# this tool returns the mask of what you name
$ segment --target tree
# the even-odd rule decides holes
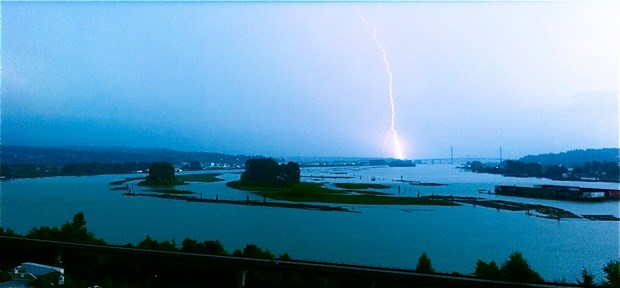
[[[276,161],[271,158],[254,158],[252,159],[248,159],[245,164],[245,170],[242,174],[240,179],[243,184],[264,185],[273,185],[277,184],[280,173],[280,167]]]
[[[493,279],[501,279],[502,275],[501,277],[500,269],[496,263],[496,262],[492,260],[488,263],[485,262],[481,260],[478,260],[476,266],[474,273],[474,275],[475,275],[482,278]]]
[[[83,212],[78,212],[73,218],[73,222],[67,222],[62,225],[60,229],[56,227],[50,227],[44,226],[37,228],[33,228],[27,235],[27,237],[39,239],[62,241],[78,243],[99,244],[104,245],[105,243],[102,239],[96,238],[94,234],[87,230],[85,217]]]
[[[6,236],[15,237],[19,236],[19,235],[15,233],[12,229],[8,228],[6,228],[6,231],[4,228],[0,227],[0,236]]]
[[[136,248],[154,250],[159,250],[160,248],[160,246],[157,240],[153,240],[149,235],[147,235],[144,240],[137,244]]]
[[[620,287],[620,260],[612,260],[605,265],[603,269],[605,273],[605,277],[606,279],[602,282],[603,286],[612,287]]]
[[[531,269],[528,263],[520,252],[516,251],[510,255],[508,260],[502,264],[500,270],[502,275],[505,280],[519,282],[542,282],[543,280],[541,276],[538,273]]]
[[[301,178],[300,172],[300,168],[298,164],[298,163],[291,161],[286,164],[285,169],[285,182],[289,184],[295,184],[300,183],[300,176]]]
[[[419,257],[418,263],[416,267],[416,272],[427,273],[433,273],[435,272],[433,268],[432,267],[431,261],[430,259],[425,252]]]
[[[273,158],[254,158],[246,160],[245,170],[242,174],[240,180],[243,184],[256,185],[266,185],[270,186],[279,185],[288,185],[300,183],[300,169],[298,163],[290,161],[286,164],[278,164]]]
[[[258,247],[257,245],[253,244],[247,244],[243,250],[242,255],[244,257],[252,258],[267,259],[273,259],[276,257],[268,250],[264,250]]]
[[[545,177],[554,179],[561,178],[563,174],[568,172],[568,168],[564,166],[560,165],[554,165],[547,168],[544,174]]]
[[[595,286],[594,279],[594,275],[591,273],[585,268],[584,267],[581,273],[582,277],[581,280],[577,280],[577,283],[583,287],[593,287]]]
[[[149,174],[146,178],[147,184],[154,185],[173,185],[177,183],[175,175],[175,168],[170,163],[164,162],[155,162],[150,165],[149,170]]]
[[[278,257],[278,260],[289,261],[293,260],[292,259],[288,253],[285,253]]]
[[[182,243],[181,250],[182,252],[195,253],[203,253],[202,245],[195,240],[186,237]]]
[[[206,254],[217,255],[226,255],[228,254],[221,242],[218,240],[208,240],[203,242],[203,246],[205,247],[205,252]]]

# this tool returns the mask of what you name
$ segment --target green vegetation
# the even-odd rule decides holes
[[[173,186],[186,184],[183,181],[178,181],[175,175],[175,168],[170,163],[164,162],[155,162],[150,165],[149,169],[149,173],[145,180],[138,183],[138,185],[143,186]]]
[[[616,259],[618,260],[613,260],[609,262],[603,267],[603,271],[604,271],[606,275],[605,276],[606,279],[603,281],[602,285],[608,287],[620,287],[620,260]]]
[[[473,274],[477,276],[482,278],[493,279],[500,279],[503,277],[500,272],[500,268],[494,260],[492,260],[488,263],[485,262],[479,259],[477,262],[474,273]]]
[[[102,239],[97,237],[87,229],[85,217],[83,212],[77,212],[73,218],[72,222],[67,222],[60,227],[53,227],[43,226],[32,229],[25,237],[29,238],[77,243],[105,245],[109,245]],[[154,250],[169,251],[176,251],[192,253],[215,255],[230,255],[218,240],[199,242],[190,238],[186,238],[179,247],[174,239],[170,241],[159,241],[152,239],[148,234],[144,240],[139,243],[135,246],[126,243],[125,247]],[[273,259],[277,258],[268,250],[264,250],[253,244],[248,244],[242,252],[238,249],[235,250],[234,256],[253,258]],[[0,236],[22,237],[9,229],[5,229],[0,227]],[[286,253],[280,257],[291,257]]]
[[[203,182],[208,183],[212,182],[225,181],[222,179],[216,177],[221,175],[223,174],[217,173],[204,173],[202,174],[196,174],[176,175],[176,177],[177,181],[192,182]]]
[[[12,237],[19,236],[19,235],[15,233],[12,229],[8,228],[4,229],[5,228],[0,227],[0,236],[8,236]]]
[[[580,180],[584,178],[598,179],[598,181],[605,181],[616,182],[620,180],[620,167],[617,162],[607,162],[589,161],[584,163],[583,166],[576,165],[572,167],[572,171],[569,171],[568,167],[560,164],[555,164],[544,166],[540,163],[528,162],[529,163],[513,160],[507,160],[497,165],[496,163],[484,164],[479,161],[469,162],[465,169],[473,172],[480,173],[500,174],[506,176],[529,177],[542,177],[551,179],[568,180]]]
[[[275,259],[275,256],[268,250],[264,250],[258,247],[257,245],[253,244],[249,244],[244,247],[243,251],[242,251],[236,248],[232,255],[234,256],[241,257],[253,258],[262,259]]]
[[[299,165],[295,162],[289,162],[286,164],[278,164],[273,158],[254,158],[252,159],[248,159],[245,164],[245,170],[241,175],[240,181],[245,184],[253,185],[279,186],[296,184],[300,182],[300,170]]]
[[[280,186],[249,185],[241,183],[240,181],[232,181],[227,183],[227,186],[241,190],[250,191],[267,198],[295,202],[312,202],[342,204],[392,205],[427,205],[450,206],[456,206],[460,205],[448,201],[425,198],[403,197],[376,195],[353,195],[351,191],[330,189],[324,187],[319,183],[308,183],[304,182],[293,185],[280,187]]]
[[[381,184],[363,183],[335,183],[334,186],[344,189],[386,189],[390,187],[391,186]]]
[[[201,243],[195,240],[187,238],[182,242],[181,250],[182,252],[203,254],[218,255],[228,255],[221,242],[217,240],[211,241],[205,241]]]
[[[0,282],[11,280],[6,270],[25,262],[33,262],[62,267],[66,270],[64,287],[145,287],[145,282],[156,274],[160,276],[148,287],[236,287],[235,279],[238,271],[234,269],[214,267],[213,264],[177,261],[173,256],[162,260],[162,256],[146,253],[137,258],[135,253],[124,254],[120,253],[109,254],[90,250],[65,248],[58,250],[54,244],[36,245],[26,245],[13,242],[9,245],[0,244]],[[86,221],[82,212],[78,212],[73,218],[73,222],[68,222],[59,227],[42,227],[33,229],[26,237],[38,239],[102,245],[109,245],[89,232],[86,227]],[[160,251],[181,252],[214,255],[230,255],[218,240],[200,242],[186,237],[180,248],[174,239],[170,241],[157,241],[148,236],[136,245],[128,244],[123,247]],[[281,273],[255,269],[247,273],[247,283],[255,283],[247,287],[298,287],[289,283],[289,279],[284,279]],[[269,251],[253,244],[249,244],[242,250],[236,249],[235,255],[241,257],[271,259],[277,258]],[[0,236],[23,237],[8,229],[0,228]],[[39,279],[31,283],[29,287],[49,287]],[[286,253],[276,259],[291,259]],[[287,277],[299,277],[294,273],[287,273]],[[105,271],[105,273],[92,273],[95,271]],[[314,287],[311,285],[304,285],[301,287]]]
[[[483,278],[511,281],[514,282],[543,282],[542,277],[530,267],[528,263],[520,252],[514,251],[509,257],[499,268],[494,261],[489,262],[488,264],[481,260],[478,260],[475,270],[474,275]]]
[[[240,190],[251,191],[266,198],[295,202],[311,202],[349,204],[407,205],[443,205],[458,206],[459,204],[441,200],[420,198],[388,196],[384,193],[367,191],[353,191],[327,188],[319,183],[300,183],[300,172],[298,164],[294,162],[279,165],[271,158],[259,158],[246,161],[245,171],[241,175],[240,180],[228,182],[227,186]],[[360,189],[374,188],[379,189],[387,188],[388,186],[373,184],[362,184],[338,183],[342,186],[356,187]]]
[[[194,262],[186,263],[179,261],[162,260],[160,255],[145,254],[140,257],[130,254],[124,255],[120,254],[108,255],[91,251],[67,249],[61,252],[57,250],[29,245],[19,246],[0,245],[0,267],[4,270],[26,261],[62,265],[67,273],[65,287],[88,287],[96,284],[105,287],[144,287],[145,282],[155,274],[160,274],[158,286],[167,287],[183,286],[188,287],[234,287],[235,271],[227,270]],[[474,275],[483,278],[519,282],[544,282],[541,276],[531,268],[520,252],[513,252],[500,268],[494,261],[486,262],[479,260],[476,265]],[[299,287],[301,283],[305,287],[348,287],[348,285],[325,285],[326,281],[338,281],[325,275],[301,274],[294,272],[266,271],[247,269],[248,287]],[[83,212],[77,212],[72,221],[64,224],[60,227],[42,227],[33,229],[27,237],[49,240],[107,245],[103,240],[96,238],[87,228]],[[124,247],[161,251],[181,252],[214,255],[230,255],[219,240],[200,242],[186,237],[180,246],[174,241],[158,241],[147,237],[136,245],[128,244]],[[235,249],[232,256],[266,259],[291,260],[290,256],[285,253],[278,257],[269,251],[249,243],[243,250]],[[620,259],[609,261],[603,268],[605,279],[599,284],[606,287],[620,287]],[[430,258],[424,252],[418,259],[417,272],[428,273],[435,273]],[[579,284],[585,287],[596,285],[593,275],[584,269]],[[9,229],[0,228],[0,236],[21,237]],[[209,277],[191,277],[197,272],[207,273]],[[9,280],[7,273],[0,273],[0,281]],[[404,283],[393,287],[409,287]],[[104,271],[107,273],[92,273],[92,271]]]
[[[587,162],[618,162],[620,153],[620,149],[616,148],[603,148],[601,149],[571,150],[566,152],[556,153],[558,154],[553,153],[534,155],[530,155],[520,158],[519,161],[526,162],[539,163],[545,166],[554,165],[560,165],[570,167],[576,167],[582,165]]]
[[[580,286],[585,287],[593,287],[595,286],[594,279],[594,275],[586,269],[584,268],[581,273],[582,277],[580,281],[579,279],[577,282]]]
[[[143,186],[150,186],[154,187],[165,186],[169,186],[182,185],[187,184],[184,182],[200,182],[209,183],[213,182],[224,181],[223,179],[216,177],[222,175],[219,173],[204,173],[202,174],[198,174],[176,175],[175,180],[177,184],[170,185],[166,185],[148,184],[146,180],[140,182],[138,185]],[[156,192],[172,194],[194,194],[194,192],[189,191],[185,190],[169,189],[163,190],[152,190]],[[123,179],[110,182],[109,185],[113,185],[117,186],[125,184],[127,182],[137,180],[144,179],[144,177],[132,177]],[[111,190],[125,190],[125,187],[116,187]]]
[[[103,240],[94,236],[94,234],[86,229],[86,221],[83,212],[78,212],[73,218],[72,222],[67,222],[60,227],[60,229],[56,227],[50,227],[44,226],[32,229],[26,236],[26,237],[39,239],[61,241],[91,244],[106,244]]]
[[[431,260],[430,259],[425,252],[419,257],[418,263],[416,267],[416,272],[427,273],[433,273],[435,272],[432,266]]]

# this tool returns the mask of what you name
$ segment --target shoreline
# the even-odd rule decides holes
[[[166,194],[135,193],[123,193],[124,196],[137,196],[159,198],[163,199],[182,200],[189,202],[211,203],[218,204],[227,204],[236,205],[253,206],[286,208],[310,210],[329,211],[343,212],[360,213],[362,212],[355,211],[339,206],[318,205],[298,203],[274,202],[268,202],[265,200],[261,201],[249,200],[244,201],[242,200],[235,200],[213,199],[199,198],[195,196],[185,196]]]

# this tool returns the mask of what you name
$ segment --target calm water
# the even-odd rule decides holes
[[[328,212],[275,208],[197,203],[142,197],[123,197],[120,191],[109,191],[108,182],[136,175],[103,175],[84,177],[62,177],[14,180],[0,183],[0,226],[13,229],[22,235],[34,227],[44,225],[59,225],[70,220],[77,211],[85,212],[89,229],[109,242],[118,244],[137,243],[147,235],[159,240],[175,240],[179,245],[185,237],[201,240],[219,239],[229,251],[254,243],[277,254],[287,252],[295,258],[409,268],[415,268],[420,253],[427,252],[435,269],[442,272],[472,273],[477,259],[501,263],[515,250],[521,251],[534,269],[548,280],[564,279],[573,283],[584,267],[595,273],[600,282],[604,263],[619,257],[619,222],[597,222],[586,220],[568,220],[558,221],[527,216],[522,212],[498,211],[484,207],[386,206],[352,205],[346,206],[361,213]],[[618,189],[618,184],[602,183],[558,182],[543,179],[509,178],[493,175],[460,172],[449,165],[421,165],[414,168],[315,168],[302,170],[302,175],[354,176],[354,179],[322,180],[332,182],[370,182],[371,177],[377,177],[377,182],[389,184],[391,188],[382,191],[398,195],[398,185],[405,196],[440,194],[445,195],[475,196],[549,205],[562,208],[578,214],[611,214],[620,216],[618,202],[594,203],[581,203],[531,199],[479,194],[478,189],[492,189],[496,185],[520,185],[555,184]],[[261,199],[253,194],[227,188],[224,182],[211,183],[195,183],[182,187],[202,194],[204,198],[237,199]],[[392,181],[403,179],[449,184],[443,187],[422,187]],[[223,177],[228,180],[238,179],[240,171],[225,171]]]

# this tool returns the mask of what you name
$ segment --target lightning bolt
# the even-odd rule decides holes
[[[383,56],[383,61],[385,65],[387,73],[389,77],[389,96],[391,111],[391,124],[390,128],[395,148],[395,153],[394,157],[398,159],[404,159],[404,155],[402,151],[401,144],[399,140],[398,134],[395,128],[395,109],[393,93],[392,85],[393,83],[393,76],[390,68],[390,64],[388,60],[386,51],[381,43],[378,38],[377,33],[377,27],[367,20],[359,9],[358,12],[363,22],[372,28],[373,33],[373,37],[377,45],[382,52]]]

